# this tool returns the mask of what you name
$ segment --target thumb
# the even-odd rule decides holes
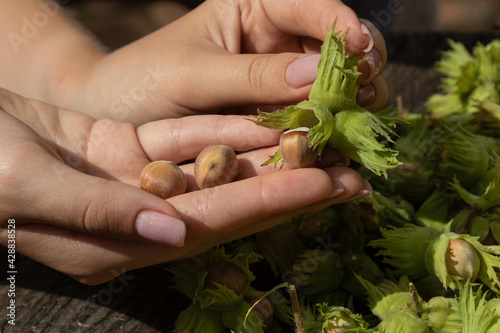
[[[91,176],[77,171],[58,161],[53,161],[48,168],[38,168],[38,172],[45,170],[46,181],[37,181],[29,184],[30,191],[20,191],[23,195],[23,203],[19,209],[21,213],[18,219],[21,223],[30,223],[37,222],[93,234],[128,239],[143,239],[178,247],[183,246],[186,233],[186,226],[180,219],[178,214],[174,207],[164,200],[135,187],[119,182]]]
[[[311,86],[317,76],[317,66],[320,54],[307,55],[295,53],[281,53],[279,54],[233,54],[218,58],[219,62],[212,64],[218,68],[214,73],[218,73],[220,80],[215,84],[210,85],[211,92],[220,97],[219,100],[236,105],[288,104],[294,101],[301,101],[308,96]]]

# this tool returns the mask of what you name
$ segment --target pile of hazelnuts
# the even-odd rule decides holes
[[[202,150],[195,160],[194,167],[194,173],[195,181],[200,189],[205,189],[225,184],[233,181],[236,177],[238,173],[239,167],[237,156],[233,149],[225,145],[210,145]],[[178,165],[170,161],[153,161],[145,166],[140,175],[140,184],[141,188],[164,199],[185,193],[187,189],[187,181],[185,175]],[[312,167],[318,156],[317,151],[310,147],[310,140],[308,136],[309,128],[298,128],[286,132],[281,135],[280,142],[280,151],[283,159],[286,165],[293,169],[297,168]]]
[[[195,160],[194,173],[196,183],[200,189],[213,187],[231,182],[234,180],[238,173],[239,166],[237,156],[233,149],[225,145],[210,145],[202,150]],[[141,188],[164,199],[185,193],[187,188],[187,181],[184,173],[179,166],[170,161],[153,161],[145,166],[140,175],[140,184]]]

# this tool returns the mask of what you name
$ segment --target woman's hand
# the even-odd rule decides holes
[[[7,245],[7,220],[16,219],[16,251],[88,284],[104,282],[125,271],[197,254],[217,245],[258,232],[276,225],[299,213],[314,210],[367,195],[371,192],[369,185],[353,170],[344,166],[277,171],[272,167],[259,167],[275,149],[279,139],[279,132],[256,126],[242,116],[202,115],[153,122],[137,128],[131,124],[109,119],[96,120],[87,115],[24,98],[0,88],[0,185],[0,241]],[[193,160],[203,148],[211,144],[225,144],[242,153],[238,155],[240,170],[236,182],[200,191],[193,180],[193,164],[184,161]],[[165,201],[138,188],[139,175],[143,167],[152,160],[170,160],[180,164],[188,179],[188,192]],[[331,153],[327,164],[334,165],[343,161],[345,157]]]
[[[62,103],[83,111],[88,110],[96,117],[110,117],[140,124],[153,120],[191,115],[197,113],[218,112],[247,114],[255,112],[256,106],[289,104],[306,99],[316,75],[320,44],[337,18],[336,30],[348,31],[347,42],[348,52],[368,58],[359,65],[363,74],[358,81],[367,86],[360,90],[359,102],[371,110],[379,109],[385,103],[387,96],[385,83],[379,75],[383,69],[386,59],[385,43],[380,33],[368,21],[360,22],[356,14],[339,0],[300,1],[284,0],[267,1],[259,0],[208,0],[185,16],[157,31],[129,45],[106,56],[93,67],[90,78],[76,96],[76,104],[70,102]]]

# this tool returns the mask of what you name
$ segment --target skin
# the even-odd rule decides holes
[[[218,113],[247,114],[255,112],[256,106],[293,104],[307,98],[312,82],[295,88],[286,83],[286,69],[292,62],[308,54],[319,53],[319,46],[337,17],[336,30],[348,31],[347,48],[350,53],[364,56],[363,49],[370,45],[370,37],[361,30],[361,24],[356,14],[339,0],[317,0],[313,5],[307,0],[278,0],[274,1],[252,0],[208,0],[180,19],[114,52],[108,52],[64,15],[61,9],[25,43],[14,43],[4,38],[5,51],[0,54],[1,86],[25,96],[90,114],[97,119],[110,118],[132,122],[137,125],[155,120],[204,113]],[[31,18],[42,10],[37,0],[18,2],[0,0],[0,15],[3,23],[0,32],[4,35],[14,32],[22,36],[22,17]],[[377,99],[366,107],[372,111],[384,104],[387,96],[379,73],[370,73],[369,66],[360,62],[360,69],[364,74],[359,83],[376,85]],[[382,67],[386,60],[385,44],[381,34],[365,20],[372,32],[374,48],[380,55]]]
[[[199,117],[200,122],[192,123],[188,118],[163,120],[146,124],[137,128],[130,123],[107,119],[97,120],[85,114],[60,108],[25,98],[0,88],[0,132],[4,134],[0,143],[2,153],[0,198],[1,243],[6,245],[8,240],[7,219],[16,218],[16,251],[69,275],[86,284],[101,283],[113,278],[116,271],[123,271],[198,254],[216,245],[246,236],[278,224],[301,212],[311,211],[366,195],[360,176],[353,170],[344,166],[277,171],[271,167],[263,168],[258,165],[266,159],[270,151],[278,148],[279,132],[255,126],[243,116],[208,115]],[[241,170],[236,182],[200,191],[195,184],[192,163],[183,164],[182,168],[188,179],[188,193],[174,197],[165,201],[138,188],[139,175],[143,167],[152,160],[166,159],[177,162],[194,158],[208,144],[226,144],[238,151],[252,151],[238,155]],[[149,242],[138,235],[135,226],[136,215],[145,210],[152,210],[173,216],[185,222],[188,230],[184,246],[175,247]],[[180,138],[172,129],[189,125],[183,133],[193,134]],[[330,199],[330,195],[340,182],[345,190]],[[158,142],[168,143],[172,149],[158,150]],[[230,125],[231,131],[221,130],[220,123]],[[26,156],[37,162],[26,164]]]
[[[256,126],[238,114],[250,114],[259,106],[291,104],[306,98],[313,81],[297,87],[289,86],[286,76],[288,66],[305,55],[319,52],[320,42],[336,16],[339,31],[349,29],[348,50],[359,55],[370,42],[354,12],[336,0],[300,1],[243,1],[209,0],[183,18],[117,51],[107,52],[59,10],[26,42],[15,47],[5,38],[0,60],[0,103],[0,242],[6,246],[8,239],[7,220],[16,219],[16,251],[88,284],[103,283],[128,270],[195,255],[217,245],[267,229],[303,212],[313,211],[368,195],[372,190],[353,169],[335,164],[346,163],[345,156],[331,151],[317,168],[278,171],[272,167],[259,167],[277,148],[280,132]],[[200,191],[194,181],[192,159],[209,144],[225,144],[239,152],[240,171],[236,182]],[[169,160],[181,165],[188,179],[188,192],[165,201],[139,189],[139,175],[143,167],[152,160]],[[147,209],[174,217],[186,224],[187,233],[182,247],[172,247],[145,239],[137,233],[136,218]],[[32,18],[42,9],[36,0],[16,1],[0,0],[1,33],[6,36],[12,32],[21,33],[22,18]],[[370,108],[386,102],[376,84],[380,77],[371,73],[366,80],[374,84],[377,95]],[[384,49],[374,34],[375,47],[383,58]],[[141,88],[144,92],[139,100],[129,100]],[[236,114],[226,116],[206,113]]]

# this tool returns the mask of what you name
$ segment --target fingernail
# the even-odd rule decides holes
[[[364,52],[368,52],[373,49],[374,41],[371,31],[366,24],[361,22],[361,31],[365,34],[369,36],[369,45],[362,50]]]
[[[375,96],[376,94],[374,86],[372,84],[368,84],[366,85],[360,85],[357,94],[356,99],[358,104],[362,107],[366,107],[372,104],[375,100]]]
[[[334,166],[343,166],[348,167],[350,165],[350,161],[349,157],[346,156],[341,159],[343,160],[340,160],[333,165]]]
[[[368,81],[370,81],[377,75],[378,75],[382,65],[380,53],[374,49],[366,53],[363,57],[364,58],[365,58],[367,63],[368,63],[370,70]]]
[[[373,190],[371,185],[367,180],[363,179],[363,189],[358,192],[357,194],[350,198],[348,199],[351,200],[355,200],[363,198],[371,194],[372,194]]]
[[[182,247],[184,244],[186,233],[186,227],[184,222],[167,215],[165,215],[155,211],[146,210],[139,213],[136,219],[136,229],[139,235],[146,239],[172,246],[178,247]]]
[[[313,54],[298,59],[289,64],[286,70],[286,79],[289,85],[293,88],[299,88],[307,85],[312,84],[317,77],[317,68],[320,56],[320,54]]]
[[[332,191],[329,196],[329,198],[335,197],[339,195],[344,192],[344,187],[342,183],[337,179],[332,179],[332,183],[333,187]]]

